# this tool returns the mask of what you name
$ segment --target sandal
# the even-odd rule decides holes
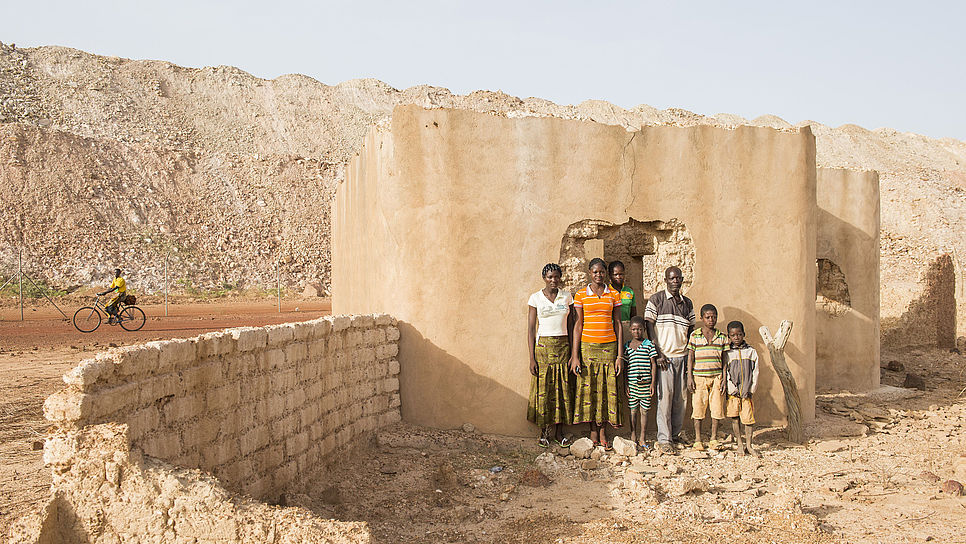
[[[541,437],[538,441],[538,445],[543,448],[549,448],[550,444],[550,441],[545,437]]]
[[[565,448],[569,448],[572,444],[572,440],[568,437],[564,437],[559,441],[556,443],[561,447]]]
[[[613,447],[612,446],[612,440],[610,443],[605,440],[601,442],[601,446],[602,444],[606,452],[607,451],[612,451]]]

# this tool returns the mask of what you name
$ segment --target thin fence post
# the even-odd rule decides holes
[[[164,298],[164,314],[166,318],[168,315],[168,259],[170,255],[170,250],[166,254],[164,262],[164,284],[163,288]]]
[[[281,313],[281,299],[280,276],[280,269],[279,262],[277,259],[276,264],[276,273],[277,293],[278,313]]]
[[[21,317],[21,321],[24,321],[24,311],[23,288],[23,281],[22,258],[22,248],[18,252],[18,266],[19,288],[20,309]]]

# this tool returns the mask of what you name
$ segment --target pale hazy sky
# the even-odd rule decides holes
[[[1,0],[0,41],[20,46],[63,45],[94,53],[138,59],[161,59],[188,66],[234,65],[263,78],[298,72],[330,84],[352,78],[373,77],[399,88],[425,83],[446,87],[460,94],[479,89],[499,90],[521,97],[535,96],[566,104],[601,98],[626,108],[643,103],[661,108],[678,107],[704,114],[733,113],[749,118],[772,113],[792,123],[808,119],[835,126],[851,122],[871,129],[882,127],[966,140],[966,2],[827,1],[805,2],[672,2],[481,1],[473,2],[415,0],[390,2],[208,1],[87,1]]]

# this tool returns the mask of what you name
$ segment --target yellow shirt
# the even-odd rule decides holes
[[[126,284],[125,280],[121,277],[116,277],[111,284],[109,288],[117,287],[118,294],[124,294],[126,291]]]

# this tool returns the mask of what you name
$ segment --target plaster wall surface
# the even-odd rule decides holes
[[[800,388],[806,420],[814,416],[815,284],[815,140],[807,128],[792,133],[748,126],[730,130],[708,127],[645,127],[636,132],[594,123],[547,118],[508,118],[466,111],[402,106],[395,108],[390,125],[371,129],[358,156],[351,161],[333,204],[333,312],[391,312],[399,319],[402,413],[408,422],[439,427],[454,427],[469,421],[485,431],[520,435],[534,432],[525,418],[529,378],[525,337],[528,295],[542,287],[541,266],[560,260],[562,240],[570,224],[591,218],[617,225],[630,221],[678,221],[687,225],[695,252],[693,281],[687,293],[697,306],[710,301],[720,308],[720,322],[744,320],[749,340],[762,354],[761,384],[755,401],[760,422],[783,421],[784,402],[779,382],[756,330],[763,324],[775,329],[783,318],[796,322],[785,353]]]
[[[879,299],[879,181],[877,172],[819,168],[817,172],[817,258],[833,262],[844,277],[831,278],[819,273],[818,283],[816,345],[816,387],[820,390],[839,390],[866,391],[878,387],[880,382]],[[843,282],[848,295],[848,304],[832,299],[841,297]],[[822,296],[823,286],[828,298]]]
[[[387,315],[329,316],[318,320],[256,328],[231,329],[190,338],[154,342],[111,350],[81,363],[63,377],[68,387],[46,399],[43,411],[53,427],[44,447],[44,461],[53,471],[52,492],[61,505],[56,511],[72,515],[55,529],[111,536],[111,542],[178,542],[204,537],[206,518],[198,509],[226,514],[225,542],[250,541],[230,534],[243,534],[244,516],[233,518],[232,492],[272,502],[283,493],[296,491],[305,475],[322,473],[333,456],[359,444],[361,438],[400,420],[398,333],[395,319]],[[217,505],[195,505],[188,499],[193,493],[212,498]],[[272,519],[255,517],[256,533]],[[301,541],[297,523],[291,527],[292,541]],[[166,501],[183,501],[175,511]]]

